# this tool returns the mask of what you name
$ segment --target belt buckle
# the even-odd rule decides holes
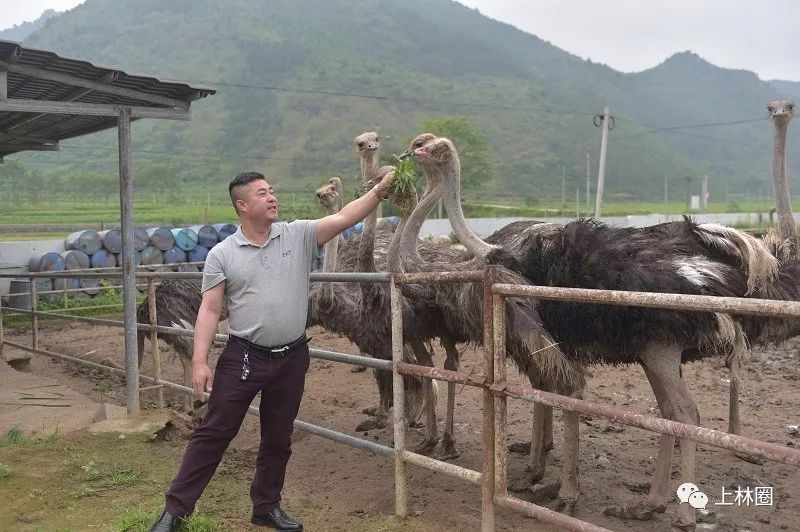
[[[289,349],[289,345],[287,344],[280,348],[270,350],[271,356],[273,358],[282,358],[286,355],[285,354]]]

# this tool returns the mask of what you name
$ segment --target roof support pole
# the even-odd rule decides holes
[[[3,70],[0,70],[0,98],[7,98],[7,71]]]
[[[133,220],[133,191],[132,176],[131,107],[120,107],[118,121],[119,157],[120,196],[121,226],[122,236],[123,300],[125,332],[124,340],[126,368],[127,402],[127,410],[129,418],[139,413],[139,383],[136,316],[136,293],[134,255]]]

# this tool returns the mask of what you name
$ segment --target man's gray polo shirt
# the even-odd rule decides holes
[[[309,274],[317,254],[317,220],[298,220],[289,223],[283,222],[273,222],[269,238],[264,246],[258,246],[250,242],[243,234],[240,227],[235,233],[211,249],[206,259],[203,273],[202,292],[206,291],[226,280],[225,296],[229,313],[229,333],[263,346],[275,346],[288,343],[300,337],[304,333],[307,317],[309,286]]]

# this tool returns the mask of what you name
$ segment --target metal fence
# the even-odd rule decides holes
[[[391,296],[392,361],[314,349],[310,349],[311,357],[392,371],[394,400],[394,448],[298,420],[294,421],[296,428],[373,453],[394,458],[395,490],[395,512],[398,517],[407,516],[407,484],[405,464],[410,463],[481,486],[482,531],[494,530],[495,507],[506,507],[567,530],[600,531],[602,527],[511,496],[507,490],[506,414],[508,397],[560,408],[566,411],[588,415],[662,434],[675,436],[745,454],[793,465],[800,465],[800,450],[754,439],[632,412],[625,409],[511,384],[506,381],[506,362],[505,297],[514,296],[588,303],[800,318],[800,303],[795,302],[701,296],[496,284],[496,269],[492,265],[483,271],[437,272],[406,274],[372,273],[311,273],[311,282],[388,282]],[[484,302],[484,364],[482,376],[411,364],[402,361],[403,331],[401,284],[432,283],[482,283]],[[483,399],[482,433],[483,455],[481,472],[438,460],[406,450],[403,375],[434,379],[481,388]],[[114,373],[127,374],[123,370],[40,349],[38,345],[38,316],[56,317],[98,324],[125,326],[123,321],[37,311],[35,285],[32,281],[32,310],[0,309],[0,352],[3,344],[31,352],[86,365]],[[140,388],[128,386],[128,391],[135,390],[137,403],[141,391],[157,391],[157,406],[163,406],[163,387],[191,395],[191,388],[162,380],[157,338],[159,333],[193,336],[191,331],[155,325],[155,280],[160,279],[199,278],[202,274],[189,272],[137,272],[137,277],[148,280],[150,306],[150,324],[137,324],[137,329],[150,331],[153,347],[153,377],[139,376],[151,385]],[[32,346],[6,341],[3,336],[2,321],[3,311],[31,315]],[[28,275],[32,278],[76,276],[68,272]],[[80,277],[114,277],[122,273],[80,273]],[[227,335],[216,334],[215,342],[226,342]],[[249,412],[258,416],[258,408],[250,406]]]

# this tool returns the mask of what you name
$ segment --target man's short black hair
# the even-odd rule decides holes
[[[265,176],[258,172],[252,171],[247,172],[243,172],[237,175],[230,181],[229,186],[229,195],[233,196],[233,189],[240,186],[245,186],[254,181],[259,180],[266,180]]]
[[[229,183],[229,196],[238,215],[239,210],[236,206],[236,199],[234,195],[234,189],[240,187],[249,185],[252,182],[258,180],[263,180],[267,181],[266,177],[261,173],[253,171],[243,172],[235,176]]]

